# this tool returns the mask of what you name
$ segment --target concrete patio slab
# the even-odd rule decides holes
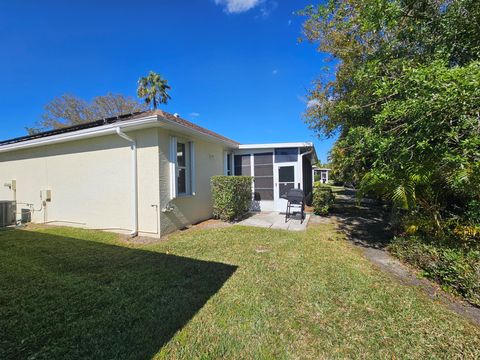
[[[285,223],[285,215],[277,212],[261,212],[257,213],[253,213],[246,219],[238,223],[238,225],[259,227],[277,229],[296,231],[305,231],[307,227],[308,222],[310,218],[309,214],[304,215],[306,216],[303,222],[301,223],[299,215],[293,216]]]
[[[288,230],[291,224],[288,222],[282,221],[280,222],[276,222],[271,225],[272,230],[273,229],[277,229]]]

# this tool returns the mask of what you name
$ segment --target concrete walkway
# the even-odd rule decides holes
[[[337,226],[338,230],[342,231],[352,243],[360,248],[367,259],[384,271],[390,274],[402,284],[421,288],[432,300],[441,302],[453,311],[469,320],[480,327],[480,309],[442,290],[439,285],[419,276],[419,273],[393,257],[386,249],[393,236],[388,229],[388,215],[383,212],[380,206],[373,201],[362,201],[361,206],[357,205],[355,195],[352,190],[344,190],[342,195],[337,195],[332,215],[328,217],[312,217],[310,224],[315,225],[329,222]]]
[[[305,214],[305,218],[302,224],[299,215],[292,216],[286,223],[285,220],[285,215],[277,212],[261,212],[259,213],[251,213],[248,218],[238,223],[238,225],[250,226],[267,228],[288,230],[295,231],[305,231],[310,218],[310,214]]]

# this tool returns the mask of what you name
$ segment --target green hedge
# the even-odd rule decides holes
[[[334,202],[335,198],[331,187],[323,185],[317,185],[316,183],[313,193],[313,200],[312,205],[314,209],[314,213],[317,215],[322,215],[324,216],[328,214],[331,206]]]
[[[213,213],[216,218],[219,218],[224,221],[233,221],[242,219],[248,212],[251,206],[252,194],[252,177],[246,176],[214,176],[211,180],[213,203]]]
[[[422,236],[416,235],[397,236],[388,248],[397,257],[423,270],[423,274],[427,277],[441,284],[445,289],[461,295],[471,303],[480,307],[480,250],[456,248],[435,242],[425,240]]]

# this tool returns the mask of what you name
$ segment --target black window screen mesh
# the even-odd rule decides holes
[[[273,191],[273,153],[260,153],[258,154],[254,154],[254,197],[256,201],[265,200],[273,200],[274,196]]]
[[[246,155],[235,155],[234,159],[235,165],[235,172],[234,172],[236,176],[251,176],[251,174],[250,153]]]
[[[279,149],[275,149],[275,159],[276,163],[285,162],[296,162],[298,157],[298,148],[277,148]]]
[[[279,196],[285,198],[289,190],[295,188],[295,167],[293,166],[281,166],[283,167],[279,167]]]

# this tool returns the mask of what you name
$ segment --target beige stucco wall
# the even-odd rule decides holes
[[[115,135],[100,137],[27,149],[0,154],[0,199],[13,199],[13,192],[2,185],[14,178],[17,182],[17,192],[18,212],[27,206],[20,203],[32,203],[35,210],[32,215],[32,221],[40,223],[46,222],[91,228],[119,230],[132,230],[132,203],[131,150],[128,142]],[[159,205],[158,133],[156,128],[126,133],[137,140],[138,150],[138,163],[139,229],[141,233],[154,235],[158,234],[159,222],[157,210],[151,205]],[[41,206],[40,191],[47,189],[52,190],[52,201],[47,203],[46,209]]]
[[[195,170],[195,186],[196,190],[195,195],[175,198],[171,201],[173,211],[161,212],[160,218],[161,234],[164,235],[173,231],[212,217],[212,202],[210,182],[212,176],[217,175],[223,175],[224,169],[224,151],[226,150],[222,145],[203,141],[193,137],[185,137],[181,134],[172,133],[164,130],[159,132],[160,186],[160,197],[161,209],[166,208],[170,201],[170,189],[169,176],[164,176],[164,174],[169,174],[169,152],[170,136],[178,137],[178,141],[191,141],[195,142],[196,155]]]
[[[21,208],[29,208],[25,203],[33,204],[32,221],[38,223],[62,224],[87,228],[129,232],[132,228],[132,199],[131,150],[128,142],[115,134],[94,138],[32,148],[5,153],[0,153],[0,200],[13,200],[13,192],[2,185],[15,178],[17,184],[17,217],[20,218]],[[213,216],[210,183],[211,176],[222,175],[224,171],[224,152],[226,148],[222,145],[158,128],[125,133],[137,141],[138,199],[139,235],[160,236]],[[170,203],[169,147],[171,135],[186,141],[194,141],[196,149],[195,166],[195,195],[191,196],[179,197],[171,201],[173,211],[161,212]],[[52,191],[52,201],[47,203],[46,208],[42,207],[40,192],[47,189]]]

